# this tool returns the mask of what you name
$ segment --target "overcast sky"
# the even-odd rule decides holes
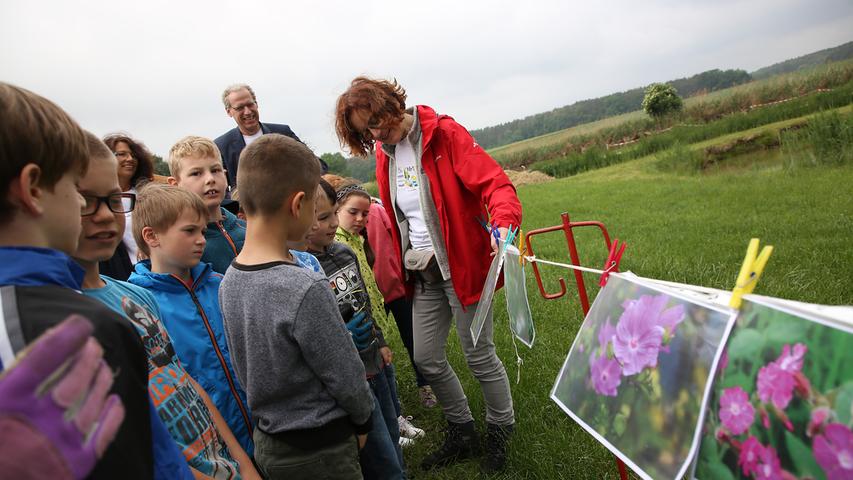
[[[219,100],[223,87],[236,82],[252,84],[258,96],[261,122],[286,123],[318,153],[340,151],[332,126],[334,102],[355,75],[396,77],[409,92],[409,104],[424,103],[453,116],[470,130],[493,125],[586,99],[716,68],[740,68],[750,71],[783,60],[853,40],[853,0],[758,0],[480,1],[326,1],[308,2],[244,0],[239,2],[170,0],[104,1],[1,0],[0,5],[0,80],[26,87],[57,102],[88,129],[100,135],[117,130],[128,131],[162,156],[177,139],[190,133],[214,138],[235,126]]]

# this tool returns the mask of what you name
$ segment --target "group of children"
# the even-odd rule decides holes
[[[323,180],[316,157],[305,145],[281,135],[264,135],[242,151],[237,176],[240,204],[246,223],[221,206],[228,185],[219,152],[211,140],[196,136],[183,138],[170,149],[168,184],[150,182],[131,194],[119,183],[117,156],[104,142],[82,129],[56,105],[26,90],[0,83],[0,146],[2,209],[0,216],[0,249],[3,327],[15,321],[22,337],[10,343],[14,354],[69,313],[83,313],[92,321],[107,364],[115,373],[114,389],[124,403],[127,418],[93,473],[94,478],[317,478],[406,478],[401,445],[424,433],[402,416],[390,349],[381,328],[388,325],[386,302],[372,274],[373,252],[363,235],[373,201],[364,189],[339,178],[329,178],[338,188]],[[100,274],[99,263],[111,259],[124,235],[126,214],[132,212],[131,233],[142,258],[126,283]]]

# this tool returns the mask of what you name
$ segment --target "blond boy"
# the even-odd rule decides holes
[[[208,218],[207,230],[204,235],[207,242],[201,260],[211,264],[214,271],[224,274],[231,262],[241,250],[245,239],[245,223],[221,206],[228,186],[226,175],[218,148],[211,140],[198,136],[187,136],[178,141],[170,150],[168,161],[170,172],[169,183],[186,189],[200,196],[207,208]]]

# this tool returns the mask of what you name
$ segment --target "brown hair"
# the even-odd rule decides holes
[[[325,180],[325,175],[319,179],[319,187],[325,196],[333,207],[336,205],[336,194],[335,190],[328,181]]]
[[[76,170],[84,175],[88,166],[89,155],[83,130],[69,115],[54,103],[28,90],[5,83],[0,81],[0,225],[11,219],[15,210],[8,198],[10,184],[18,177],[25,166],[32,163],[40,168],[39,186],[52,191],[58,181],[67,173]]]
[[[405,103],[407,97],[405,91],[396,81],[377,80],[362,76],[358,76],[352,81],[350,86],[337,100],[335,116],[335,127],[336,133],[342,147],[347,148],[353,155],[364,156],[373,151],[373,140],[364,136],[362,132],[357,132],[349,125],[349,117],[355,109],[367,111],[381,124],[397,122],[402,120],[406,108]]]
[[[188,209],[197,213],[199,217],[206,220],[208,216],[208,211],[202,199],[196,194],[180,187],[151,182],[140,187],[132,217],[132,230],[133,236],[139,248],[145,255],[150,256],[150,250],[142,235],[143,228],[150,227],[159,232],[167,231],[178,219],[184,211]]]
[[[133,139],[129,134],[123,133],[115,133],[106,135],[103,140],[106,145],[114,152],[119,142],[127,143],[133,157],[137,162],[137,169],[130,181],[131,187],[137,187],[141,184],[153,180],[154,171],[152,154],[142,142]]]
[[[114,158],[114,154],[106,144],[94,134],[90,131],[84,130],[84,133],[89,153],[88,157],[91,159],[96,158],[100,159],[103,158]]]
[[[284,202],[292,195],[301,191],[312,195],[316,190],[320,173],[320,165],[317,158],[309,148],[300,142],[280,134],[267,134],[256,140],[242,151],[239,159],[237,175],[237,184],[240,194],[240,204],[247,215],[270,215],[280,210]]]
[[[324,174],[321,178],[327,182],[334,190],[336,194],[335,200],[337,198],[337,194],[346,187],[355,186],[360,186],[360,183],[357,179],[349,177],[343,177],[333,174]],[[355,189],[348,192],[339,200],[335,201],[333,199],[333,204],[343,205],[350,196],[357,195],[371,200],[369,193],[362,189]]]
[[[171,176],[178,178],[181,170],[181,160],[185,158],[216,158],[222,164],[220,151],[213,141],[205,137],[197,136],[186,136],[174,144],[169,151],[168,164]]]

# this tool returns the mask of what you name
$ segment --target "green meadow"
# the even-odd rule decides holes
[[[612,237],[628,243],[620,268],[645,277],[731,290],[751,238],[760,238],[762,245],[774,245],[774,250],[755,293],[820,304],[853,304],[853,122],[848,101],[802,115],[792,115],[740,131],[721,128],[717,137],[697,136],[694,143],[677,142],[651,154],[544,184],[521,186],[518,191],[524,207],[524,231],[559,224],[561,212],[568,212],[572,221],[596,220],[604,223]],[[557,301],[541,298],[529,264],[527,270],[528,293],[538,336],[532,350],[517,343],[521,358],[520,379],[502,293],[496,295],[494,305],[497,351],[507,369],[512,386],[518,425],[511,444],[509,467],[499,478],[540,479],[563,478],[618,479],[614,457],[549,400],[550,391],[583,318],[572,273],[553,266],[541,266],[547,292],[558,291],[557,277],[565,277],[569,292]],[[410,365],[398,340],[396,344],[399,391],[405,410],[429,435],[405,452],[407,464],[417,479],[453,479],[480,476],[478,464],[472,460],[433,472],[421,473],[417,467],[424,455],[441,444],[443,423],[441,411],[421,409]],[[480,429],[484,430],[484,408],[479,387],[467,370],[454,333],[448,344],[449,358],[464,386]],[[597,230],[582,229],[576,234],[582,264],[601,269],[608,253]],[[534,238],[536,257],[568,263],[568,252],[561,232]],[[591,301],[597,293],[598,277],[584,273]]]

